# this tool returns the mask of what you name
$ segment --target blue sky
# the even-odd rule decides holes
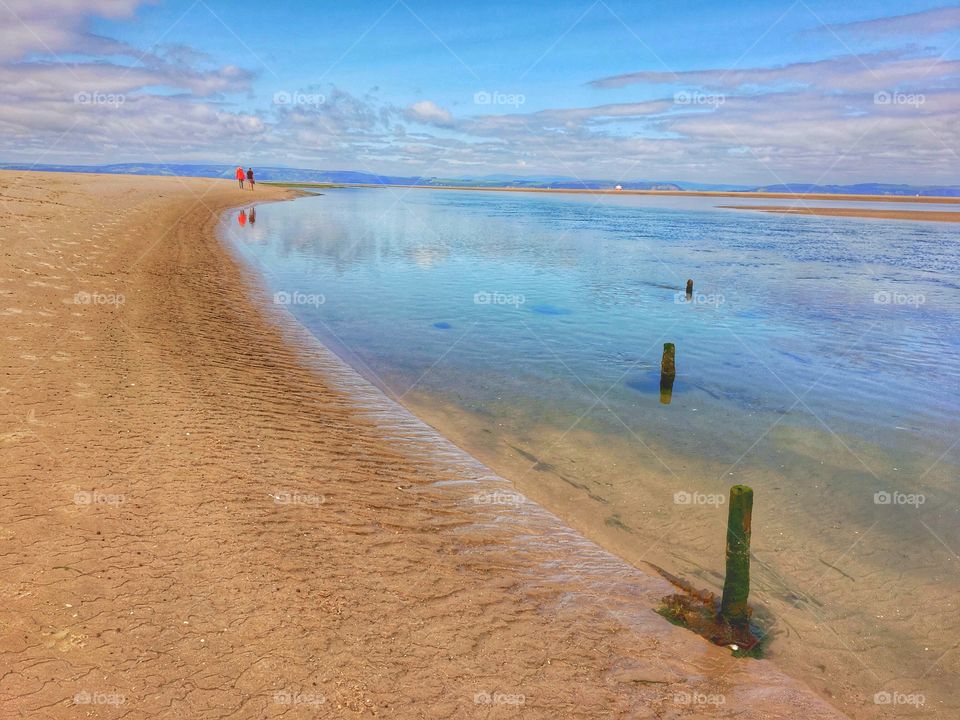
[[[0,4],[1,160],[41,162],[213,161],[445,176],[501,174],[745,183],[874,181],[959,184],[960,7],[933,2],[749,2],[636,3],[613,0],[534,2],[443,2],[412,0],[341,3],[101,0],[5,0]]]

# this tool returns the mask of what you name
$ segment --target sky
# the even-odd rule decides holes
[[[51,164],[201,162],[294,167],[436,177],[523,176],[745,184],[886,182],[915,184],[960,184],[960,5],[908,0],[835,3],[806,0],[657,2],[630,0],[365,0],[361,2],[214,0],[0,0],[0,162]]]

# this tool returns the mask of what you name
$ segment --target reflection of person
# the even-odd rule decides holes
[[[242,167],[238,166],[235,175],[241,189],[243,189],[245,176],[244,172]]]
[[[246,175],[247,180],[249,181],[250,189],[253,190],[255,182],[254,177],[254,172],[252,168],[248,168]]]
[[[256,220],[256,215],[255,208],[252,207],[250,210],[249,217],[249,222],[251,225],[255,224]]]
[[[240,226],[245,226],[247,220],[247,216],[245,210],[241,210],[238,217],[238,222]]]

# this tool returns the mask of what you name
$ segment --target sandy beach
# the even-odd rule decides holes
[[[935,211],[901,210],[866,208],[836,208],[781,206],[724,205],[719,207],[726,209],[758,211],[779,214],[795,214],[825,216],[908,220],[917,221],[960,222],[960,212],[952,211]]]
[[[259,290],[213,236],[221,211],[296,196],[291,190],[262,187],[241,193],[232,182],[200,179],[0,172],[0,319],[4,340],[0,368],[4,500],[0,508],[0,668],[0,716],[13,718],[306,717],[475,718],[510,714],[530,718],[839,718],[838,711],[767,661],[741,659],[660,618],[651,610],[672,588],[648,568],[633,569],[588,543],[537,507],[517,500],[508,511],[469,501],[479,491],[510,491],[497,479],[454,483],[446,452],[416,453],[410,447],[426,444],[359,403],[336,383],[337,362],[257,298]]]

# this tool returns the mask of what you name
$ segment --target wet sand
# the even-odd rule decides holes
[[[920,717],[950,719],[958,717],[960,657],[956,654],[958,584],[949,571],[957,559],[941,542],[953,543],[953,512],[924,516],[926,527],[909,513],[891,513],[873,504],[874,477],[898,466],[907,477],[925,477],[927,502],[933,507],[951,508],[956,468],[948,464],[931,469],[921,455],[896,454],[849,436],[840,438],[813,429],[776,426],[756,451],[781,459],[778,471],[770,471],[770,463],[741,462],[727,478],[709,458],[682,454],[674,446],[639,429],[615,434],[591,417],[576,419],[527,405],[511,406],[509,401],[473,413],[444,396],[415,390],[403,398],[415,412],[511,481],[525,494],[553,511],[576,530],[638,567],[659,566],[696,586],[720,594],[723,582],[726,505],[676,504],[675,493],[723,494],[730,483],[741,482],[754,487],[752,601],[759,622],[772,639],[766,655],[789,674],[804,680],[853,718]],[[888,707],[874,703],[875,693],[892,692],[924,696],[922,707]]]
[[[531,718],[838,718],[839,712],[770,662],[739,659],[662,619],[650,609],[671,589],[664,580],[618,561],[525,500],[502,505],[482,500],[511,488],[369,391],[364,403],[343,389],[347,370],[278,312],[251,301],[260,292],[213,236],[221,210],[294,196],[291,191],[262,187],[241,193],[232,182],[202,179],[4,172],[0,174],[0,331],[0,449],[3,453],[0,525],[0,716],[40,718],[486,717],[508,713]]]
[[[855,208],[829,208],[777,206],[723,205],[718,207],[726,209],[759,211],[768,213],[787,214],[794,214],[881,219],[896,219],[918,221],[960,222],[960,212],[952,211],[895,210],[889,209]],[[917,197],[916,202],[922,201]]]

